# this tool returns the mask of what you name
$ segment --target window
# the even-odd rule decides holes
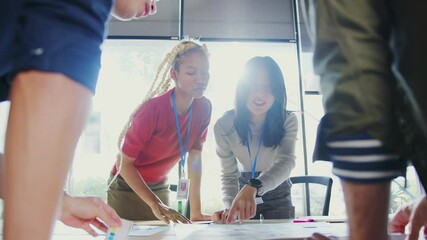
[[[119,134],[131,113],[143,99],[151,84],[158,66],[165,55],[177,42],[173,41],[112,40],[107,40],[103,46],[102,65],[98,82],[97,92],[93,100],[93,110],[85,130],[80,139],[72,169],[70,173],[71,179],[69,187],[75,194],[94,194],[106,199],[106,181],[115,162],[118,151],[117,143]]]
[[[71,188],[75,194],[94,194],[106,199],[106,183],[117,153],[117,137],[130,114],[142,100],[151,85],[158,66],[168,51],[179,42],[175,41],[129,40],[107,40],[103,47],[102,67],[92,113],[84,133],[80,140],[71,175]],[[206,143],[204,145],[203,155],[202,206],[205,212],[213,212],[222,208],[222,198],[220,176],[220,164],[215,151],[215,142],[213,134],[213,127],[217,119],[226,111],[233,108],[236,84],[244,64],[253,56],[272,56],[279,64],[285,77],[288,97],[288,109],[300,113],[298,71],[295,43],[270,43],[206,42],[210,55],[210,72],[211,76],[207,91],[205,95],[212,103],[213,109],[211,122]],[[303,160],[303,149],[299,140],[297,151],[297,166],[293,173],[295,175],[302,175],[304,167]],[[171,170],[170,183],[176,183],[178,169]],[[302,139],[301,129],[298,138]]]
[[[236,83],[244,63],[250,58],[257,55],[273,57],[279,64],[285,77],[288,99],[288,109],[296,112],[299,119],[299,132],[297,146],[297,164],[292,173],[293,176],[306,174],[332,176],[334,180],[331,203],[330,214],[340,216],[346,214],[339,180],[331,174],[331,165],[327,162],[311,162],[318,123],[323,114],[322,100],[318,77],[314,74],[312,66],[312,45],[305,27],[307,21],[300,21],[295,26],[296,18],[293,8],[304,1],[282,0],[238,0],[232,1],[185,0],[181,1],[158,1],[159,13],[144,20],[122,22],[112,19],[109,26],[109,38],[132,38],[141,40],[107,40],[103,46],[102,66],[92,112],[78,145],[66,188],[74,194],[87,194],[99,196],[105,200],[107,181],[118,151],[117,140],[119,134],[131,113],[142,100],[151,85],[158,66],[168,51],[178,43],[177,39],[184,35],[206,38],[211,55],[211,79],[205,96],[209,98],[213,105],[212,119],[203,154],[203,167],[204,171],[202,185],[203,210],[208,213],[222,208],[220,174],[220,165],[215,152],[215,143],[212,129],[215,122],[225,111],[233,107]],[[392,182],[391,212],[412,197],[420,194],[420,188],[414,169],[408,166],[408,174],[407,189],[401,177]],[[0,150],[3,150],[8,109],[9,103],[0,103]],[[305,203],[301,193],[292,197],[297,209],[296,216],[304,215],[304,209],[300,207]],[[177,183],[177,169],[173,169],[170,178],[171,183]],[[302,51],[298,53],[297,42],[299,40]],[[302,82],[300,90],[299,71],[301,71]],[[298,39],[295,33],[299,29]],[[299,15],[305,19],[300,10]]]

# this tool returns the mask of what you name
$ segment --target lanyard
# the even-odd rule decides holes
[[[258,153],[259,153],[260,147],[262,143],[263,131],[259,139],[258,148],[253,162],[252,164],[252,159],[251,155],[250,146],[249,142],[246,144],[251,164],[251,174],[252,178],[255,178],[255,173],[257,161]]]
[[[171,98],[176,124],[178,136],[179,145],[180,149],[180,159],[181,157],[179,168],[179,178],[184,177],[185,175],[184,167],[186,159],[186,155],[188,151],[189,137],[191,124],[192,114],[192,105],[190,106],[189,113],[188,127],[186,137],[185,149],[183,149],[182,136],[181,134],[177,111],[175,98],[174,91],[172,91]]]

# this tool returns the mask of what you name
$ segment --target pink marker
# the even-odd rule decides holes
[[[293,223],[301,223],[310,222],[314,222],[316,221],[312,218],[304,218],[302,219],[295,219],[294,218]]]

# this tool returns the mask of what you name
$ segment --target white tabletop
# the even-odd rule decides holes
[[[338,236],[338,240],[347,239],[347,224],[338,218],[315,218],[317,222],[295,223],[291,220],[264,220],[261,222],[258,220],[251,220],[227,225],[217,224],[200,224],[202,223],[168,225],[158,221],[148,221],[134,222],[134,228],[131,232],[139,234],[152,234],[147,236],[129,236],[128,240],[179,240],[184,239],[189,240],[198,239],[234,239],[238,240],[242,239],[249,240],[286,239],[302,239],[309,236],[315,232]],[[58,222],[55,227],[54,234],[51,240],[105,240],[105,233],[95,238],[90,236],[80,229],[75,229]],[[404,239],[405,235],[392,235],[390,239],[397,240]],[[157,232],[153,234],[150,233]]]

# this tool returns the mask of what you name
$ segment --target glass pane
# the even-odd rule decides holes
[[[231,1],[223,0],[186,0],[184,4],[183,28],[184,34],[192,37],[213,38],[223,38],[234,39],[238,38],[251,39],[295,39],[295,34],[294,27],[292,1],[288,0],[266,0],[262,1],[256,0],[235,0]]]
[[[108,38],[115,37],[151,37],[155,36],[160,37],[179,37],[179,1],[158,1],[157,6],[158,10],[156,14],[148,17],[137,20],[127,21],[120,21],[113,17],[112,16],[109,23]]]
[[[103,47],[102,67],[97,92],[94,101],[94,112],[91,117],[88,126],[79,143],[72,174],[74,192],[81,194],[95,194],[105,199],[106,195],[106,183],[117,153],[117,139],[119,132],[132,111],[142,100],[151,84],[158,66],[165,55],[178,41],[118,40],[107,40]],[[228,43],[208,42],[207,45],[210,53],[211,79],[205,96],[212,102],[213,108],[212,117],[207,139],[203,152],[202,207],[205,212],[210,213],[222,208],[220,173],[220,165],[215,150],[215,142],[212,129],[217,119],[226,111],[233,108],[235,87],[243,66],[248,59],[256,55],[273,57],[280,65],[285,77],[288,96],[288,109],[298,112],[298,117],[300,111],[298,73],[295,44],[289,43]],[[300,175],[304,173],[302,140],[297,142],[297,166],[291,174]],[[170,183],[177,183],[177,168],[170,171]],[[300,130],[298,140],[303,138]],[[99,134],[100,139],[96,140],[95,134]]]
[[[131,113],[143,99],[151,84],[158,66],[164,57],[177,42],[173,41],[125,40],[108,40],[103,44],[102,67],[100,73],[96,95],[93,100],[93,111],[79,142],[73,166],[71,187],[74,193],[81,194],[95,194],[106,200],[106,183],[118,152],[117,142],[119,134]]]

